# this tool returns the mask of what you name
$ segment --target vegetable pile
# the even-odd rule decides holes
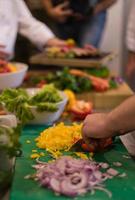
[[[35,140],[36,142],[36,146],[40,149],[45,149],[53,158],[57,158],[66,152],[70,152],[70,151],[74,146],[75,143],[76,145],[78,141],[79,143],[79,151],[83,153],[89,152],[93,152],[103,150],[109,146],[112,145],[112,139],[110,138],[102,139],[97,141],[97,143],[95,140],[95,144],[91,143],[90,142],[90,146],[89,146],[83,141],[81,132],[82,126],[82,124],[78,124],[74,123],[71,125],[66,125],[63,123],[59,123],[59,124],[53,127],[46,129],[42,132],[40,134]],[[76,147],[75,149],[72,151],[76,151]],[[83,156],[78,156],[81,157]]]
[[[62,151],[69,151],[69,150],[75,142],[79,140],[82,136],[81,135],[81,129],[82,125],[81,124],[65,125],[63,124],[65,123],[59,123],[59,124],[53,127],[51,127],[42,132],[41,132],[40,136],[37,137],[35,141],[36,141],[36,145],[38,148],[45,149],[52,155],[52,157],[56,158],[62,155]]]
[[[66,43],[67,43],[64,47],[60,47],[56,46],[52,47],[49,47],[45,49],[45,55],[49,58],[65,58],[69,59],[78,58],[86,58],[101,57],[102,55],[102,54],[99,50],[94,47],[90,45],[85,45],[84,47],[80,47],[76,46],[75,41],[72,39],[68,39]]]
[[[17,69],[13,64],[9,63],[8,63],[5,61],[1,62],[0,63],[0,74],[3,73],[7,73],[16,72],[17,70]]]
[[[37,162],[39,163],[33,166],[37,171],[35,175],[33,176],[35,179],[43,187],[52,189],[56,194],[63,195],[71,197],[75,197],[79,195],[83,195],[90,190],[91,194],[96,190],[101,190],[105,192],[111,197],[111,192],[104,188],[103,184],[105,180],[110,179],[119,174],[120,173],[116,170],[111,168],[110,169],[108,164],[106,163],[97,163],[93,161],[80,159],[76,159],[69,156],[63,156],[54,161],[47,163],[39,161]],[[30,178],[30,176],[29,175],[24,178]]]
[[[80,93],[94,91],[101,92],[105,91],[109,89],[114,89],[118,87],[123,81],[120,77],[110,76],[110,72],[108,68],[106,66],[102,66],[98,68],[92,68],[85,70],[70,70],[70,69],[66,67],[63,70],[59,71],[54,72],[56,73],[51,73],[51,72],[45,75],[34,76],[33,74],[26,77],[24,84],[24,86],[27,85],[39,87],[43,87],[46,83],[52,83],[56,86],[55,87],[61,90],[69,89],[76,93]]]
[[[69,89],[76,93],[80,93],[94,91],[102,92],[109,89],[112,89],[116,88],[122,83],[122,79],[118,77],[111,77],[108,68],[104,66],[103,66],[99,68],[93,68],[83,71],[85,70],[69,70],[71,69],[65,67],[62,71],[58,71],[54,73],[48,73],[46,76],[42,75],[37,76],[39,77],[32,75],[33,76],[28,76],[26,80],[25,79],[25,84],[28,85],[40,87],[47,83],[52,83],[56,86],[55,87],[61,90]]]
[[[4,106],[7,110],[7,111],[15,114],[19,120],[21,124],[25,124],[26,123],[30,120],[34,119],[34,115],[33,115],[31,110],[31,106],[36,106],[37,111],[41,112],[46,111],[54,112],[58,110],[56,102],[57,103],[61,101],[62,101],[62,97],[60,96],[59,92],[54,86],[50,84],[51,85],[47,85],[40,90],[33,96],[29,96],[26,90],[24,89],[8,89],[4,90],[0,96],[0,104]]]

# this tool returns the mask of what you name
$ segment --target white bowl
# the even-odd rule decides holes
[[[46,111],[41,112],[37,111],[36,106],[31,106],[31,110],[33,114],[35,117],[35,119],[30,121],[29,124],[43,124],[48,125],[52,124],[58,120],[62,114],[67,103],[68,99],[64,92],[60,91],[60,94],[63,100],[57,103],[56,103],[58,110],[54,112],[50,112]],[[27,89],[28,94],[32,96],[41,89],[36,89],[32,88],[34,89]]]
[[[17,70],[16,72],[2,73],[0,75],[0,90],[2,90],[8,88],[14,88],[19,87],[22,83],[24,79],[26,73],[28,69],[28,65],[27,64],[19,63],[14,63],[15,67],[16,65]]]

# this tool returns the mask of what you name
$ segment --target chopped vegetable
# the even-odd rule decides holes
[[[16,66],[12,65],[14,64],[8,63],[6,61],[4,62],[2,63],[4,64],[0,64],[0,74],[3,73],[10,73],[18,71],[17,70]]]
[[[29,144],[32,142],[29,140],[27,140],[26,143]]]
[[[33,159],[38,158],[41,156],[37,153],[33,153],[33,155],[32,153],[30,157]]]
[[[85,153],[79,152],[75,152],[75,156],[76,154],[79,158],[83,159],[87,159],[85,160],[89,159],[87,155]]]
[[[68,151],[75,142],[81,138],[81,129],[82,125],[80,124],[75,124],[67,126],[68,125],[64,125],[64,123],[61,123],[55,126],[56,127],[51,127],[42,132],[41,133],[36,139],[36,143],[37,147],[42,148],[40,149],[45,149],[50,153],[51,153],[54,158],[55,158],[62,155],[61,151]]]
[[[101,172],[101,170],[100,163],[97,163],[93,161],[82,159],[76,159],[68,156],[64,156],[50,163],[39,162],[38,164],[33,166],[37,171],[35,175],[35,180],[39,182],[42,187],[48,188],[53,190],[56,194],[63,195],[71,197],[75,197],[81,195],[83,195],[89,191],[92,193],[92,191],[97,190],[101,190],[105,192],[111,197],[111,192],[110,192],[105,188],[104,187],[102,183],[108,178],[105,179],[105,173]],[[34,176],[29,177],[30,178]]]
[[[116,170],[112,168],[109,168],[107,171],[107,172],[109,175],[114,176],[118,175],[119,172]]]
[[[77,101],[75,105],[72,106],[70,110],[74,116],[78,119],[79,119],[83,120],[87,115],[91,113],[93,108],[93,104],[91,102],[87,102],[80,100],[81,101]]]

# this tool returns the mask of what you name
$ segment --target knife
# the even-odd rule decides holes
[[[99,151],[103,150],[112,145],[115,138],[106,138],[104,139],[90,139],[89,145],[87,145],[83,139],[80,139],[75,143],[73,145],[70,149],[70,151],[77,151],[88,152],[92,152]]]

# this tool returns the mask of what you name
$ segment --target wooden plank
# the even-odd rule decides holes
[[[38,54],[31,57],[30,59],[30,63],[32,64],[36,64],[52,66],[57,66],[64,67],[62,66],[77,67],[81,68],[88,67],[100,67],[104,62],[108,62],[109,60],[113,60],[112,59],[115,55],[110,53],[110,54],[107,55],[101,58],[97,58],[85,59],[76,58],[72,59],[66,58],[47,58],[44,52],[39,54]]]

